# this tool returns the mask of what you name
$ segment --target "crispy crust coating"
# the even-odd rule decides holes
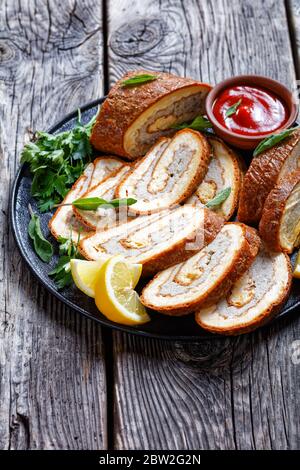
[[[300,170],[297,170],[285,178],[269,193],[264,206],[259,226],[259,232],[262,238],[268,246],[270,250],[278,252],[281,251],[292,252],[292,250],[286,250],[282,247],[280,239],[280,231],[281,221],[285,211],[286,203],[291,193],[295,187],[300,181]]]
[[[238,220],[248,224],[257,224],[260,220],[264,204],[268,195],[277,183],[280,177],[281,170],[284,163],[300,140],[300,131],[295,131],[292,135],[285,139],[275,146],[259,155],[253,159],[245,176],[240,194],[240,198],[238,212]]]
[[[141,70],[127,72],[111,89],[107,98],[103,104],[92,132],[91,139],[92,145],[97,149],[105,153],[111,153],[132,159],[132,156],[128,154],[124,148],[124,137],[127,130],[141,114],[160,99],[175,91],[186,87],[195,86],[199,86],[199,91],[207,89],[207,93],[211,90],[211,85],[202,83],[193,79],[180,77],[167,73]],[[127,79],[141,73],[146,73],[156,75],[159,79],[134,87],[123,87],[122,82]]]
[[[241,249],[236,254],[229,269],[221,275],[222,276],[214,287],[199,299],[194,300],[193,302],[183,303],[173,308],[169,306],[161,309],[146,301],[145,297],[143,294],[145,289],[150,285],[152,281],[150,281],[143,291],[141,297],[142,303],[147,307],[167,315],[174,316],[181,316],[193,312],[200,307],[211,305],[221,298],[227,295],[232,286],[244,273],[248,269],[255,258],[260,247],[260,239],[255,229],[248,227],[243,224],[238,224],[243,227],[244,239]],[[160,274],[158,273],[154,279]]]
[[[186,244],[193,238],[193,234],[189,234],[189,241],[185,238],[176,243],[171,245],[162,252],[158,253],[150,258],[146,259],[143,263],[143,269],[142,274],[144,278],[155,274],[159,271],[183,261],[189,258],[203,247],[198,247],[195,250],[187,249]],[[203,246],[207,245],[214,239],[221,229],[224,224],[224,219],[211,211],[205,208],[204,221],[204,229]],[[81,254],[88,260],[92,260],[84,245],[85,240],[95,235],[94,231],[93,233],[80,242],[78,247]],[[203,226],[199,227],[202,236],[203,234]],[[196,232],[194,236],[198,236]]]
[[[181,203],[191,196],[203,179],[207,171],[209,163],[211,156],[211,149],[207,139],[204,135],[199,132],[189,129],[184,129],[176,133],[176,137],[188,133],[192,134],[197,137],[199,141],[199,145],[201,148],[201,159],[198,166],[197,172],[196,172],[183,193],[175,200],[173,202],[172,206],[174,206]],[[130,177],[133,172],[138,172],[139,167],[142,162],[147,158],[147,153],[144,157],[137,162],[129,173],[125,175],[124,179],[120,182],[116,189],[115,194],[116,198],[122,197],[120,190],[125,183],[126,186],[126,181],[128,177]],[[136,210],[133,206],[129,208],[129,213],[133,215],[139,215],[148,214],[150,211]],[[150,213],[156,212],[162,210],[161,206],[160,208],[151,210]],[[151,149],[148,151],[151,152]],[[166,207],[163,207],[164,210]],[[165,138],[161,138],[161,140]]]
[[[264,325],[268,322],[279,313],[281,309],[285,303],[289,295],[292,283],[292,269],[290,260],[288,255],[284,254],[286,261],[288,273],[288,281],[286,286],[284,290],[277,300],[252,321],[244,324],[238,324],[229,328],[220,328],[212,326],[208,326],[204,323],[200,319],[199,315],[195,314],[195,319],[198,325],[202,328],[213,333],[224,335],[233,336],[248,333],[255,330],[260,327]]]

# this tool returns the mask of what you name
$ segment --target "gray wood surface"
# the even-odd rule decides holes
[[[290,357],[291,342],[300,338],[300,324],[295,313],[293,318],[251,335],[232,339],[218,339],[199,345],[174,344],[114,333],[115,381],[114,385],[115,427],[115,446],[119,449],[293,449],[300,447],[300,367],[293,364]],[[181,75],[191,76],[215,83],[230,75],[244,73],[257,73],[271,76],[295,88],[295,75],[284,1],[254,1],[188,0],[183,2],[163,0],[159,2],[147,0],[141,2],[123,1],[122,6],[110,0],[108,12],[109,48],[109,77],[111,83],[126,70],[140,66],[151,69],[172,71]]]
[[[8,214],[9,192],[19,161],[19,153],[29,128],[44,129],[78,106],[102,94],[103,87],[102,72],[102,30],[101,3],[96,0],[89,0],[84,2],[51,0],[9,1],[0,1],[0,123],[1,127],[0,210],[1,239],[0,252],[0,369],[0,449],[54,448],[81,449],[105,448],[107,444],[106,423],[106,386],[102,336],[100,327],[69,310],[40,287],[21,260],[8,226]]]
[[[104,86],[113,83],[125,70],[143,67],[197,77],[213,83],[236,73],[262,73],[279,79],[291,87],[295,87],[295,73],[291,45],[296,60],[295,38],[299,36],[299,0],[242,0],[154,0],[107,0],[103,10],[101,0],[64,0],[3,0],[0,4],[0,154],[2,161],[0,169],[0,224],[1,228],[0,303],[0,449],[97,449],[113,446],[119,449],[219,449],[294,449],[300,447],[300,366],[291,362],[292,342],[300,339],[300,324],[297,315],[251,335],[230,339],[217,339],[199,344],[168,343],[117,333],[112,334],[64,307],[41,288],[21,261],[9,230],[7,215],[10,189],[18,164],[20,150],[31,128],[47,128],[69,111],[103,93]]]

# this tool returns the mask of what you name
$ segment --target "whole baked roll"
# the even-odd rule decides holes
[[[295,248],[300,245],[300,170],[296,170],[282,180],[269,194],[265,202],[259,226],[260,235],[267,245],[269,249],[276,252],[281,251],[291,254]]]
[[[205,99],[212,86],[192,79],[179,77],[168,73],[139,70],[126,73],[111,89],[106,100],[102,105],[91,135],[91,143],[98,150],[111,153],[131,159],[144,155],[153,144],[157,141],[159,137],[172,135],[175,131],[172,126],[186,121],[190,121],[198,115],[205,113]],[[137,75],[147,73],[156,76],[155,80],[135,86],[123,86],[124,81]]]

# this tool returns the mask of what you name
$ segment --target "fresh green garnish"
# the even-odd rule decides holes
[[[81,210],[86,210],[93,211],[97,210],[100,206],[105,209],[113,208],[117,208],[121,206],[129,206],[134,204],[138,201],[133,198],[114,199],[110,201],[97,197],[91,197],[89,198],[84,198],[78,199],[70,203],[57,205],[57,207],[68,206],[73,206]]]
[[[190,123],[184,123],[173,125],[172,128],[180,130],[183,129],[188,128],[199,131],[202,131],[209,128],[213,128],[211,123],[205,116],[199,115]]]
[[[226,119],[227,118],[235,114],[242,101],[242,99],[240,99],[230,107],[227,110],[225,114]]]
[[[29,206],[29,210],[31,215],[31,219],[28,226],[28,233],[33,242],[33,245],[36,253],[44,263],[49,263],[53,255],[53,248],[51,243],[47,240],[45,238],[41,230],[40,222],[40,218],[32,211],[31,206]]]
[[[229,196],[231,192],[231,187],[228,187],[218,193],[215,197],[206,203],[205,206],[208,208],[212,208],[220,206]]]
[[[53,277],[55,283],[58,289],[61,289],[72,284],[73,281],[71,271],[70,263],[71,259],[76,258],[82,259],[78,251],[78,246],[80,239],[80,233],[79,233],[77,242],[74,242],[72,238],[72,230],[68,239],[61,237],[60,236],[58,240],[60,244],[59,249],[60,256],[57,263],[56,267],[47,275]]]
[[[258,155],[264,151],[269,149],[276,145],[278,143],[286,138],[291,135],[291,134],[294,130],[299,129],[299,126],[291,128],[290,128],[283,131],[279,133],[271,135],[262,140],[259,144],[255,149],[253,153],[254,157]]]
[[[149,74],[141,74],[132,77],[123,81],[121,85],[123,86],[121,87],[131,87],[145,83],[155,80],[159,77],[158,76]]]
[[[49,134],[45,132],[36,132],[37,140],[29,143],[25,146],[22,152],[21,159],[22,163],[27,162],[33,175],[31,190],[32,195],[37,199],[40,212],[48,211],[63,199],[73,184],[83,172],[86,164],[90,161],[92,153],[92,148],[90,142],[91,131],[96,118],[95,115],[90,122],[85,125],[81,124],[81,113],[78,109],[78,117],[76,125],[72,130],[59,133],[60,134]]]

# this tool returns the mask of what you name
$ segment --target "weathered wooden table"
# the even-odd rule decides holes
[[[266,0],[105,0],[2,0],[0,4],[0,114],[1,136],[0,199],[1,203],[0,328],[0,448],[8,449],[300,449],[300,367],[292,356],[293,341],[300,341],[300,321],[296,313],[268,328],[247,336],[190,344],[161,342],[109,331],[69,310],[51,296],[37,283],[21,260],[9,229],[8,216],[9,193],[19,162],[20,149],[30,128],[46,129],[70,111],[104,94],[115,80],[126,70],[139,67],[169,71],[215,83],[228,76],[243,73],[267,74],[295,89],[299,63],[297,40],[300,36],[300,1]]]

